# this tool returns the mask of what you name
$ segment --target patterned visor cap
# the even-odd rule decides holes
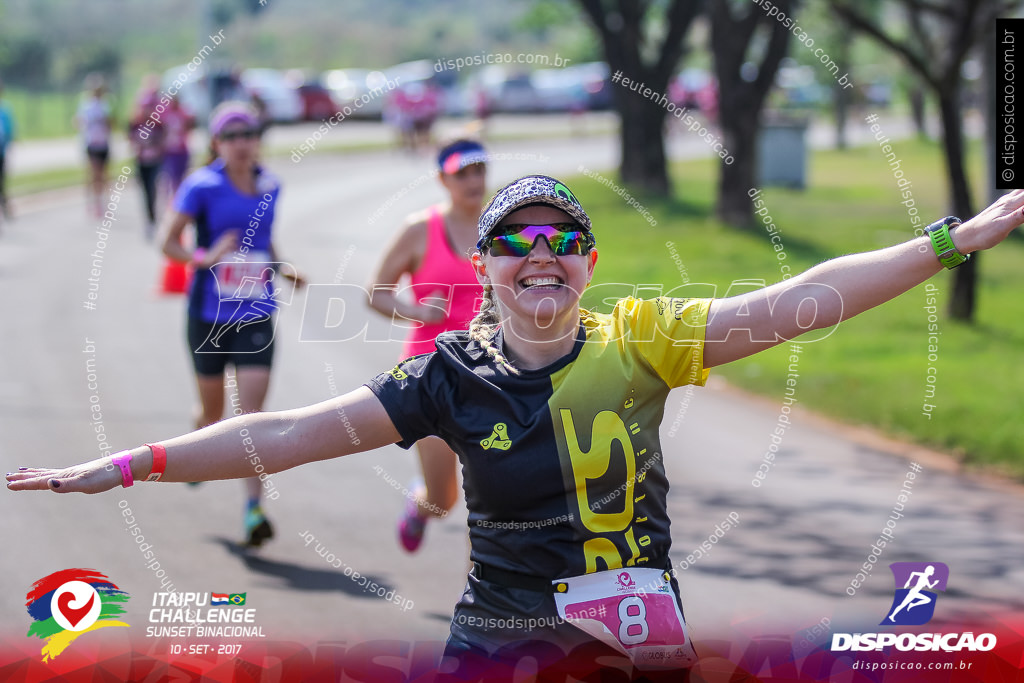
[[[528,205],[541,204],[548,205],[563,211],[582,226],[586,231],[591,231],[591,221],[577,199],[566,185],[554,178],[542,175],[532,175],[517,179],[497,191],[483,211],[478,223],[479,237],[477,248],[481,248],[489,235],[507,215],[518,209]]]

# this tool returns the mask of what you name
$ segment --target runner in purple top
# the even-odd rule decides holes
[[[159,79],[151,75],[145,79],[140,89],[133,114],[128,127],[128,138],[136,161],[137,175],[143,189],[147,222],[145,228],[146,240],[152,240],[157,225],[157,179],[164,155],[166,130],[156,109],[159,103]]]
[[[282,275],[299,288],[305,283],[290,265],[278,261],[272,238],[272,228],[281,182],[258,163],[259,140],[257,115],[244,103],[230,102],[218,106],[211,115],[210,130],[217,159],[192,173],[180,187],[164,232],[163,253],[175,261],[191,263],[196,270],[189,292],[187,332],[201,403],[197,429],[221,421],[224,412],[225,366],[234,365],[234,378],[229,377],[226,385],[234,414],[261,411],[267,391],[274,346],[274,313]],[[263,471],[252,447],[253,475],[245,481],[248,496],[245,524],[245,544],[257,547],[274,534],[260,505],[261,495],[271,483],[256,476]],[[196,248],[191,252],[182,245],[181,236],[188,223],[195,224]]]
[[[174,96],[170,100],[163,115],[163,120],[166,132],[164,161],[162,169],[171,197],[176,194],[183,180],[188,169],[190,158],[190,152],[188,144],[188,138],[190,130],[195,127],[195,120],[191,113],[184,108],[178,97]]]

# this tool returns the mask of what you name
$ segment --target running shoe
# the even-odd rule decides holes
[[[402,546],[407,552],[412,553],[418,549],[422,542],[427,521],[426,517],[422,516],[420,508],[413,498],[407,501],[405,510],[399,521],[398,528],[399,539]]]
[[[245,521],[245,538],[244,545],[248,547],[259,547],[267,540],[273,537],[273,529],[262,510],[258,505],[249,509],[246,514]]]

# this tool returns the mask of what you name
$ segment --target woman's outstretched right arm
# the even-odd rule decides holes
[[[378,398],[365,386],[346,394],[311,406],[285,411],[244,414],[219,422],[197,431],[161,442],[166,450],[166,468],[160,482],[188,482],[251,477],[255,475],[254,466],[261,464],[267,473],[274,473],[307,463],[369,450],[399,441],[401,437]],[[109,456],[62,469],[26,468],[7,474],[8,488],[12,490],[51,490],[57,492],[100,493],[122,484],[122,473]],[[132,449],[131,471],[135,481],[143,481],[150,473],[153,462],[152,453],[147,446]]]

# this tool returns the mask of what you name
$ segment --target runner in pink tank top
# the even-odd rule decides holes
[[[460,139],[442,146],[438,156],[439,179],[449,196],[449,202],[408,216],[404,227],[385,251],[371,284],[371,307],[390,318],[398,316],[416,322],[403,349],[402,358],[434,352],[436,336],[445,331],[466,329],[478,310],[482,292],[469,258],[475,247],[478,236],[478,220],[485,197],[486,183],[486,151],[477,141]],[[410,500],[399,523],[399,538],[404,548],[411,553],[419,547],[428,518],[445,516],[457,499],[456,454],[438,437],[428,437],[416,443],[424,480],[410,485],[416,500]]]
[[[402,358],[433,352],[436,348],[434,342],[437,335],[445,331],[466,329],[478,310],[482,291],[467,254],[454,251],[445,220],[441,212],[442,206],[429,207],[426,225],[426,247],[419,267],[410,277],[412,299],[418,304],[446,310],[446,314],[440,322],[425,323],[411,332],[403,349]]]

